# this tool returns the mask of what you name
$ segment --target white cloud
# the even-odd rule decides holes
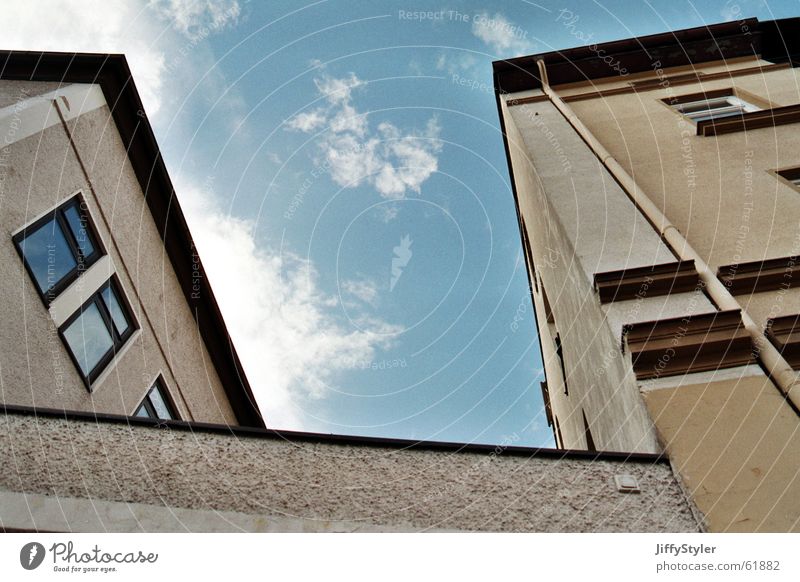
[[[170,67],[187,68],[191,61],[199,59],[200,42],[214,32],[238,21],[241,11],[237,0],[83,0],[26,0],[3,3],[3,15],[0,19],[0,34],[5,48],[15,50],[114,53],[125,53],[148,116],[155,116],[163,105],[167,78],[175,72]],[[163,29],[168,24],[191,38],[190,44],[181,43],[176,35],[163,35]],[[227,103],[236,98],[232,95],[228,95]]]
[[[155,35],[153,25],[139,3],[131,0],[85,0],[78,2],[71,0],[28,0],[17,2],[4,2],[0,22],[0,36],[6,49],[44,51],[125,53],[142,99],[149,114],[154,115],[162,105],[161,94],[165,69],[165,58],[163,53],[149,43],[146,39]]]
[[[376,207],[375,214],[379,220],[385,223],[388,223],[395,219],[399,214],[400,209],[396,203],[389,203],[391,204],[386,204]]]
[[[341,289],[345,294],[354,296],[361,301],[374,307],[377,305],[378,295],[378,289],[374,282],[362,279],[357,280],[346,280],[341,282]]]
[[[381,320],[355,313],[354,320],[362,329],[345,327],[330,314],[338,299],[320,291],[312,263],[291,254],[278,255],[269,248],[260,248],[253,236],[251,223],[224,214],[202,188],[175,181],[201,256],[247,374],[269,426],[313,430],[311,421],[302,414],[303,400],[324,397],[338,373],[349,368],[353,361],[371,360],[376,349],[388,345],[392,334],[402,330]],[[151,4],[156,10],[147,10],[144,0],[30,0],[4,4],[0,34],[7,49],[125,53],[148,114],[153,116],[162,106],[179,96],[184,88],[171,81],[171,68],[207,70],[201,43],[180,38],[173,32],[162,35],[168,14],[158,9],[175,8],[172,22],[186,34],[198,34],[197,26],[221,24],[219,10],[209,2],[167,2]],[[327,91],[329,105],[346,102],[355,84],[346,79],[341,83],[320,84],[320,90]],[[340,122],[341,135],[358,135],[360,124]],[[193,47],[179,63],[174,48]],[[210,12],[199,11],[200,6],[208,8]],[[230,1],[219,6],[233,6]]]
[[[422,132],[403,132],[390,122],[379,123],[376,132],[370,132],[366,114],[358,112],[351,102],[353,90],[365,84],[352,73],[344,78],[323,77],[315,80],[319,94],[327,100],[327,105],[298,115],[286,122],[287,128],[309,133],[325,128],[318,137],[319,156],[315,162],[328,171],[333,181],[342,187],[353,188],[366,183],[371,185],[385,198],[403,198],[408,191],[419,192],[421,186],[438,168],[438,153],[441,149],[440,129],[435,119],[431,119]]]
[[[471,53],[451,53],[448,55],[441,53],[437,58],[435,65],[437,71],[446,71],[451,74],[462,73],[460,72],[471,71],[477,74],[476,65],[480,64],[476,58]]]
[[[473,20],[472,33],[486,44],[496,53],[503,56],[513,56],[531,52],[536,45],[527,39],[527,32],[519,27],[514,25],[505,17],[499,13],[492,16],[485,12],[476,15]]]
[[[253,234],[254,224],[225,214],[213,202],[213,197],[195,185],[178,183],[177,190],[199,252],[244,368],[269,427],[309,430],[309,419],[304,417],[302,409],[304,399],[325,397],[338,372],[348,369],[353,361],[372,360],[376,349],[388,346],[392,335],[403,330],[378,319],[360,315],[354,320],[360,328],[343,326],[330,313],[338,301],[320,290],[314,266],[308,261],[292,254],[281,255],[257,242]],[[366,301],[374,300],[377,292],[365,282],[345,283],[349,291]]]
[[[241,9],[238,0],[149,0],[148,5],[153,10],[163,19],[167,20],[180,32],[186,36],[194,39],[207,37],[210,32],[236,23],[241,13]]]
[[[287,124],[290,128],[302,131],[308,133],[322,127],[326,122],[325,114],[320,110],[313,110],[315,111],[306,112],[299,114],[287,122]]]

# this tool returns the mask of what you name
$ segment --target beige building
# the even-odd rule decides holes
[[[495,83],[547,378],[543,389],[557,444],[562,448],[666,453],[711,531],[799,531],[800,527],[800,392],[796,371],[800,365],[800,330],[793,327],[800,313],[800,267],[795,264],[800,248],[800,77],[796,70],[800,19],[765,22],[752,19],[495,62]]]
[[[264,428],[202,268],[124,58],[118,55],[75,55],[4,52],[0,58],[0,216],[5,235],[0,262],[3,303],[0,360],[3,418],[0,430],[0,531],[104,532],[109,531],[595,531],[695,532],[704,528],[664,455],[551,450],[512,446],[422,442],[276,431]],[[133,416],[160,416],[158,422]]]
[[[0,294],[3,298],[0,343],[0,402],[6,405],[237,425],[264,426],[201,264],[124,57],[120,55],[81,55],[50,53],[0,52],[0,222],[3,238],[0,242]]]

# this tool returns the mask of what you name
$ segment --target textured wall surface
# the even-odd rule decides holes
[[[656,263],[673,261],[673,257],[652,229],[643,219],[586,145],[549,102],[536,102],[528,105],[502,106],[519,206],[524,220],[541,289],[534,287],[533,298],[537,313],[542,352],[554,415],[566,448],[586,448],[584,414],[598,449],[604,450],[656,452],[661,450],[652,423],[642,402],[630,367],[620,350],[618,322],[612,328],[593,286],[595,272],[641,266],[649,261]],[[561,362],[557,355],[554,340],[558,332],[563,346],[568,390],[563,387]],[[553,324],[545,321],[541,288],[545,289],[554,315]],[[641,305],[655,302],[659,309],[664,309],[664,299],[643,297],[629,313],[638,312]],[[679,301],[669,297],[668,303]]]
[[[110,422],[78,421],[10,414],[0,418],[0,464],[7,469],[0,474],[0,489],[58,496],[130,502],[198,510],[230,511],[306,521],[360,523],[393,531],[431,529],[509,531],[698,531],[698,524],[668,464],[485,453],[412,450],[388,447],[291,441],[263,436],[237,437],[229,434],[136,426]],[[633,474],[641,484],[642,494],[621,494],[615,488],[614,475]]]
[[[44,119],[58,119],[56,109],[13,120],[18,133],[0,136],[0,194],[3,200],[0,221],[0,318],[4,325],[0,341],[0,402],[20,405],[97,411],[105,413],[133,414],[159,374],[183,420],[236,424],[236,419],[197,326],[166,253],[157,226],[146,206],[145,198],[108,107],[104,105],[75,118],[66,125],[59,123],[7,145],[5,138],[18,137],[23,130],[43,128]],[[14,233],[80,191],[96,228],[141,331],[127,342],[104,374],[87,390],[11,240]],[[54,88],[52,83],[23,83],[0,80],[0,105],[31,97]],[[86,274],[71,285],[79,289]]]
[[[712,138],[695,136],[697,128],[663,103],[663,99],[714,90],[733,89],[744,92],[743,97],[760,106],[785,106],[800,103],[797,69],[788,69],[766,71],[755,70],[750,74],[665,87],[650,91],[605,96],[570,103],[573,111],[625,169],[634,176],[639,186],[688,240],[691,245],[711,267],[798,254],[797,217],[800,212],[800,198],[793,187],[775,178],[768,170],[796,166],[800,137],[794,124],[735,133]],[[731,69],[768,63],[752,60],[731,65]],[[703,66],[696,69],[709,75],[715,67]],[[684,69],[666,69],[665,75],[680,74]],[[596,89],[587,83],[584,90]]]

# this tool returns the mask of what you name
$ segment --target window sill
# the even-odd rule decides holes
[[[792,105],[756,111],[732,117],[715,120],[706,120],[697,123],[697,136],[711,136],[782,125],[800,122],[800,105]]]

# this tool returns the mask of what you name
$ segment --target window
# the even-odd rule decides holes
[[[582,410],[585,437],[586,441],[587,450],[593,452],[597,451],[594,441],[585,412]]]
[[[796,188],[800,189],[800,166],[795,168],[790,168],[782,170],[777,170],[775,173]]]
[[[135,417],[163,419],[167,420],[179,418],[174,411],[174,407],[164,386],[163,379],[159,377],[135,412]]]
[[[554,417],[554,434],[557,448],[564,448],[564,443],[560,428],[560,425],[557,417]]]
[[[547,323],[555,323],[554,317],[550,303],[543,283],[541,289],[541,293],[543,301],[546,318]]]
[[[136,326],[127,303],[116,280],[112,277],[95,292],[85,304],[63,324],[59,331],[74,361],[86,383],[90,385],[100,374],[111,361],[116,353],[134,333]]]
[[[567,376],[564,359],[562,341],[561,343],[560,335],[557,333],[554,339],[556,350],[557,355],[559,359],[560,368],[561,368],[564,386],[564,394],[569,395],[568,389]]]
[[[696,122],[735,116],[760,110],[761,108],[742,99],[731,93],[704,97],[703,94],[688,96],[676,103],[675,100],[667,100],[672,107],[689,119]]]
[[[43,300],[48,304],[84,271],[102,256],[103,252],[83,201],[79,196],[75,196],[26,228],[14,237],[15,244],[31,277],[34,281]]]

